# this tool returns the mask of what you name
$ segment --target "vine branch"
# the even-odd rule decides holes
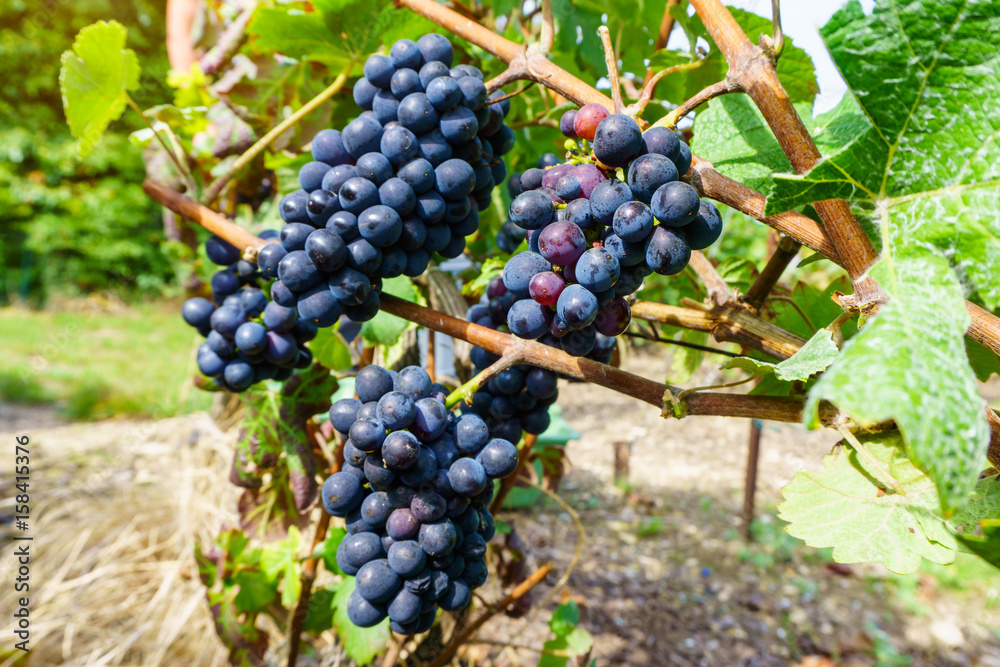
[[[617,60],[611,41],[609,29],[603,25],[598,30],[604,51],[606,65],[611,88],[612,98],[614,106],[614,113],[622,113],[624,110],[621,94],[621,88]]]
[[[789,237],[784,237],[779,243],[777,248],[768,261],[764,268],[743,297],[744,302],[759,310],[763,305],[788,265],[797,255],[801,245]]]
[[[742,86],[728,77],[703,89],[659,120],[653,125],[675,128],[678,122],[693,110],[715,98],[727,94],[738,92],[743,92]]]
[[[458,633],[444,648],[432,663],[430,667],[442,667],[448,664],[459,648],[465,643],[491,618],[511,605],[525,595],[544,579],[554,569],[551,562],[543,565],[522,582],[506,596],[495,605],[487,609]]]

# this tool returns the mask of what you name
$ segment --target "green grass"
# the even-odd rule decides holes
[[[33,311],[9,308],[0,310],[0,338],[4,343],[4,363],[0,375],[0,400],[25,404],[56,404],[65,417],[76,420],[102,419],[121,415],[159,418],[206,408],[211,404],[210,396],[193,388],[191,378],[196,372],[192,355],[198,335],[181,320],[177,304],[142,304],[121,313],[105,313],[95,309],[76,312]]]

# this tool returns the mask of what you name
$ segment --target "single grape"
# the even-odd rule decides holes
[[[356,177],[347,180],[340,188],[339,195],[341,206],[346,211],[358,215],[370,207],[378,205],[379,201],[377,187],[373,182],[364,178]]]
[[[454,146],[473,139],[478,131],[478,123],[475,113],[466,107],[461,106],[440,115],[440,131],[447,141]]]
[[[594,154],[601,163],[611,167],[623,167],[639,155],[643,147],[641,130],[635,120],[625,114],[616,113],[608,116],[599,122],[593,138],[593,146]]]
[[[662,275],[673,275],[679,273],[690,262],[691,250],[683,237],[683,231],[670,229],[662,226],[657,226],[653,233],[646,242],[646,264],[655,272]]]
[[[676,164],[678,172],[681,176],[685,175],[689,170],[693,159],[690,148],[687,143],[681,141],[679,144],[679,155]]]
[[[577,115],[577,110],[572,109],[565,112],[560,119],[560,130],[564,136],[574,139],[578,137],[574,128],[575,119]]]
[[[613,230],[623,241],[634,243],[642,243],[652,231],[655,223],[652,212],[647,205],[639,201],[631,201],[623,204],[617,209],[613,217]]]
[[[416,195],[421,195],[433,190],[435,183],[435,171],[433,166],[426,160],[421,158],[417,158],[400,168],[396,175],[405,182],[410,185]]]
[[[283,197],[279,204],[279,213],[283,221],[287,223],[309,221],[307,211],[308,193],[304,190],[298,190]],[[227,265],[239,260],[239,252],[226,257],[216,256],[219,260],[231,257],[231,261],[216,261],[210,253],[209,257],[214,262],[221,265]],[[206,241],[206,251],[210,251],[214,246],[218,248],[217,242],[210,244]],[[218,250],[213,252],[230,252],[227,250]],[[324,186],[323,189],[331,189]]]
[[[720,236],[722,232],[722,220],[720,212],[714,204],[707,200],[700,200],[699,211],[694,220],[684,227],[684,236],[691,250],[702,250],[712,245]]]
[[[341,164],[330,169],[325,175],[321,184],[321,189],[335,193],[339,193],[340,189],[348,179],[361,175],[355,165],[351,164]],[[306,216],[308,219],[308,210]],[[352,162],[355,159],[351,158]]]
[[[352,93],[355,102],[362,110],[371,110],[374,97],[380,90],[365,78],[363,77],[355,83]]]
[[[589,141],[594,140],[598,125],[603,120],[609,116],[609,112],[603,105],[596,103],[589,103],[580,108],[577,112],[574,121],[574,132],[580,137]]]
[[[612,224],[614,214],[621,205],[633,199],[632,192],[626,183],[613,179],[602,182],[595,187],[590,197],[591,212],[594,219],[599,225],[608,225]]]
[[[476,455],[476,461],[482,465],[487,475],[492,478],[500,478],[508,476],[516,470],[518,463],[518,455],[517,450],[511,442],[503,439],[493,439]]]
[[[628,174],[628,183],[635,198],[644,203],[649,204],[652,197],[658,188],[667,183],[679,180],[677,170],[673,162],[661,155],[653,153],[638,157],[629,167]]]
[[[367,563],[361,567],[356,577],[356,591],[369,602],[376,603],[384,603],[393,598],[402,586],[402,580],[390,567],[386,559],[377,559]]]
[[[538,303],[547,306],[552,306],[556,305],[559,296],[565,287],[565,281],[562,276],[551,271],[548,271],[536,274],[531,278],[528,288],[529,296]]]
[[[612,288],[617,280],[620,272],[620,266],[618,261],[609,251],[602,247],[587,249],[580,257],[575,267],[575,274],[577,282],[586,289],[595,294],[603,292]]]
[[[398,69],[393,75],[390,82],[390,89],[392,94],[398,99],[402,99],[412,93],[419,92],[423,92],[423,86],[421,82],[417,71],[410,68]]]
[[[598,305],[597,298],[590,291],[578,284],[574,284],[566,287],[560,295],[557,304],[557,314],[570,329],[580,329],[590,324],[596,316]]]
[[[412,434],[407,431],[397,431],[387,435],[382,445],[381,451],[384,462],[392,470],[404,470],[416,464],[419,457],[420,447],[419,440]]]
[[[376,118],[369,116],[362,116],[350,122],[344,129],[342,135],[344,145],[351,157],[357,159],[366,153],[378,151],[383,132],[383,128]]]
[[[542,192],[535,190],[530,190],[519,195],[512,201],[509,211],[509,220],[519,227],[530,230],[541,229],[550,223],[554,218],[553,201]]]
[[[436,190],[447,199],[456,199],[463,198],[472,192],[475,184],[475,174],[473,169],[467,162],[457,159],[449,159],[435,169]],[[464,218],[467,211],[460,216]]]
[[[357,478],[345,472],[338,472],[327,478],[322,487],[321,496],[322,502],[329,513],[338,516],[343,516],[360,505],[363,499],[364,490]]]
[[[667,227],[683,227],[692,221],[699,212],[700,202],[697,192],[694,188],[686,183],[677,181],[668,183],[657,189],[652,198],[650,206],[654,216]]]
[[[514,303],[508,314],[507,323],[511,333],[521,338],[530,339],[537,339],[547,332],[551,322],[552,312],[549,308],[531,299],[523,299]]]
[[[608,179],[600,169],[595,165],[587,163],[575,166],[569,173],[581,184],[581,196],[585,199],[589,199],[597,186]]]
[[[600,308],[594,322],[595,327],[598,332],[606,336],[616,336],[621,334],[626,331],[631,320],[630,309],[626,300],[621,297],[616,297],[607,304]]]
[[[540,187],[545,174],[543,170],[536,168],[529,168],[521,174],[521,191],[526,192],[530,190],[534,190]]]
[[[416,43],[418,49],[427,63],[434,61],[438,61],[448,68],[452,67],[453,55],[453,51],[451,43],[445,36],[435,33],[430,33],[421,37]]]
[[[676,132],[665,127],[653,127],[646,131],[642,137],[648,153],[662,155],[666,157],[676,164],[679,156],[679,148],[680,142]]]

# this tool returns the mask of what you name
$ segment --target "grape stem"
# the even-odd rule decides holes
[[[700,106],[717,97],[727,94],[744,91],[739,83],[732,81],[728,76],[723,80],[710,85],[700,91],[655,123],[654,127],[663,127],[676,128],[677,123],[689,113]]]
[[[688,63],[679,64],[665,69],[649,77],[638,96],[637,101],[628,107],[627,112],[634,118],[638,118],[643,112],[655,93],[655,90],[660,81],[666,76],[681,71],[695,69],[702,66],[704,60],[698,59]]]
[[[472,396],[494,377],[512,366],[523,362],[521,351],[515,347],[504,351],[498,360],[456,389],[447,397],[445,404],[449,410],[462,403],[471,404]]]
[[[761,35],[761,41],[766,52],[775,63],[782,53],[784,45],[784,37],[781,23],[780,8],[780,0],[772,0],[772,35],[770,38],[770,43],[768,43],[765,35]]]
[[[622,100],[617,59],[611,42],[609,29],[603,25],[598,30],[604,51],[606,65],[611,86],[611,90],[614,107],[614,113],[624,113],[624,106]]]
[[[717,306],[724,306],[733,302],[733,295],[729,287],[714,266],[702,252],[696,250],[692,251],[689,264],[705,285],[710,300]]]
[[[535,586],[542,582],[553,569],[554,565],[550,562],[540,567],[500,601],[487,609],[452,638],[435,660],[431,663],[430,667],[442,667],[448,664],[459,648],[463,645],[491,618],[502,611],[531,591]]]

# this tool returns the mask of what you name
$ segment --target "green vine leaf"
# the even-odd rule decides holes
[[[368,343],[389,346],[395,343],[403,333],[412,324],[403,319],[380,310],[374,318],[363,324],[360,334]],[[404,276],[383,280],[383,292],[390,294],[409,301],[425,305],[425,301],[411,280]]]
[[[352,365],[350,350],[342,335],[333,327],[319,329],[315,338],[309,343],[309,348],[317,362],[332,370],[339,371],[350,369]]]
[[[965,353],[964,332],[969,322],[961,289],[946,260],[930,250],[906,243],[887,247],[872,274],[891,297],[873,320],[845,345],[839,357],[811,389],[804,414],[807,421],[816,426],[816,411],[821,399],[830,401],[863,425],[894,419],[905,437],[910,457],[936,481],[944,508],[959,508],[967,499],[984,464],[989,435],[981,396]]]
[[[369,664],[379,654],[384,651],[391,637],[388,618],[372,628],[360,628],[355,626],[350,622],[347,612],[348,599],[355,588],[355,577],[347,577],[339,586],[333,599],[334,611],[333,621],[338,635],[343,642],[345,651],[350,658],[361,665]]]
[[[549,622],[549,627],[556,636],[545,642],[544,647],[547,651],[560,652],[556,655],[549,653],[542,655],[538,663],[538,667],[563,667],[569,663],[568,655],[579,656],[587,655],[593,644],[593,638],[586,629],[578,627],[580,616],[579,609],[575,602],[570,601],[560,605],[555,609]]]
[[[129,100],[128,92],[139,88],[140,65],[134,51],[125,47],[127,36],[127,29],[116,21],[100,21],[82,29],[74,40],[73,49],[62,54],[59,81],[65,115],[72,135],[79,140],[78,151],[80,158],[87,157],[112,121],[121,117]]]
[[[283,581],[281,597],[282,605],[287,608],[292,608],[296,603],[301,592],[301,565],[299,561],[298,554],[301,547],[301,534],[296,526],[291,526],[288,531],[288,538],[269,544],[262,549],[260,561],[262,569],[266,575],[272,578],[281,577]]]
[[[956,545],[955,536],[937,515],[939,502],[935,484],[906,457],[898,433],[865,438],[861,442],[877,465],[844,443],[823,459],[824,469],[816,472],[799,472],[782,490],[785,500],[779,507],[779,517],[789,523],[788,532],[816,548],[833,547],[833,560],[843,563],[880,562],[891,571],[902,574],[917,571],[922,557],[939,565],[953,562]],[[898,494],[879,481],[887,472],[906,494]]]
[[[959,539],[965,547],[1000,570],[1000,519],[988,519],[981,522],[980,526],[983,536],[959,536]]]
[[[776,364],[747,357],[735,358],[724,364],[720,369],[742,369],[757,377],[772,373],[781,381],[804,381],[813,375],[823,371],[831,365],[838,355],[839,351],[833,340],[832,333],[827,329],[819,329],[794,356]]]
[[[812,201],[842,197],[879,215],[879,223],[889,226],[888,234],[938,248],[949,260],[968,288],[976,291],[989,310],[1000,306],[1000,219],[996,216],[1000,195],[1000,55],[990,38],[1000,27],[1000,1],[914,0],[878,3],[871,15],[866,16],[857,0],[851,0],[820,31],[851,92],[838,109],[838,122],[816,135],[825,159],[804,175],[776,175],[765,213],[775,214]]]

